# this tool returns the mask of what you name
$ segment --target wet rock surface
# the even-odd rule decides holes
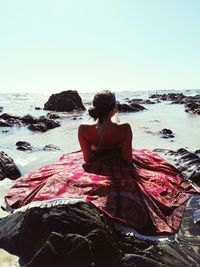
[[[20,117],[21,116],[16,116],[10,115],[6,113],[4,113],[0,115],[0,127],[9,127],[16,126],[20,127],[24,126],[28,126],[28,129],[32,131],[46,132],[46,131],[60,126],[60,122],[57,121],[52,118],[51,115],[43,116],[39,116],[41,117],[37,118],[33,116],[28,114],[24,116]],[[55,119],[58,119],[56,118],[58,117],[54,116]]]
[[[198,151],[198,150],[194,152],[191,152],[183,148],[181,148],[176,151],[164,149],[155,149],[154,151],[157,153],[161,154],[161,156],[163,156],[170,162],[179,169],[181,173],[184,178],[191,181],[197,185],[200,186],[200,155]]]
[[[158,133],[162,136],[160,137],[168,139],[170,138],[174,138],[174,132],[173,134],[172,130],[165,128],[163,129]]]
[[[82,100],[80,96],[77,91],[73,90],[68,90],[60,93],[54,94],[51,95],[48,100],[45,104],[44,106],[44,110],[58,111],[63,112],[84,111],[85,109],[84,104],[83,106]]]
[[[152,132],[154,131],[149,130],[149,127],[144,127],[142,128],[146,130],[144,132],[148,134],[160,136],[158,137],[166,139],[171,139],[175,137],[175,135],[172,131],[172,130],[165,128],[157,132]]]
[[[144,109],[146,108],[141,105],[137,103],[125,104],[127,103],[121,104],[118,102],[117,104],[117,108],[118,112],[136,112],[146,110]]]
[[[128,100],[128,103],[133,104],[142,104],[140,105],[145,104],[156,104],[158,101],[159,100],[153,101],[149,99],[144,99],[146,100],[142,99],[131,99],[133,100]]]
[[[0,153],[0,180],[3,180],[5,178],[16,179],[21,176],[20,172],[14,162],[7,154],[2,151]]]
[[[172,242],[165,241],[161,242],[154,242],[140,240],[136,237],[125,236],[118,232],[110,220],[90,203],[77,202],[73,204],[60,202],[57,200],[50,203],[44,202],[38,207],[25,208],[21,211],[18,211],[4,218],[0,219],[0,247],[15,255],[19,256],[21,266],[32,267],[42,267],[46,266],[51,267],[62,267],[66,266],[85,267],[90,267],[94,266],[99,267],[139,267],[143,266],[148,267],[164,266],[179,267],[199,266],[200,262],[199,255],[199,245],[200,239],[195,237],[199,230],[199,226],[192,223],[191,216],[198,203],[198,197],[195,197],[186,210],[181,228],[176,241]]]
[[[186,96],[181,93],[170,93],[166,94],[154,94],[149,97],[160,101],[171,101],[172,104],[184,104],[185,106],[185,111],[193,114],[200,115],[200,95],[190,96]]]
[[[25,151],[43,151],[41,150],[48,151],[56,151],[61,149],[57,146],[52,144],[48,144],[43,147],[39,148],[40,147],[33,147],[29,142],[25,141],[18,141],[16,144],[18,150]]]
[[[190,113],[200,115],[200,101],[198,102],[189,102],[185,104],[185,111]]]

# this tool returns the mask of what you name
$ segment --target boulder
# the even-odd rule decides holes
[[[117,106],[117,110],[120,112],[136,112],[141,111],[146,109],[141,105],[136,103],[127,104],[123,103],[125,104],[120,104],[118,101]]]
[[[20,172],[16,166],[14,162],[7,154],[2,151],[0,153],[0,180],[3,180],[5,178],[13,179],[13,180],[21,176]]]
[[[190,113],[200,115],[200,101],[198,102],[187,102],[185,105],[185,111]]]
[[[33,148],[29,142],[23,141],[19,141],[16,143],[17,149],[18,150],[26,151],[29,150],[33,150]]]
[[[57,146],[52,144],[47,144],[49,145],[45,145],[43,149],[43,150],[50,151],[56,151],[61,149]]]
[[[30,124],[28,127],[29,130],[33,131],[46,132],[48,128],[47,127],[45,124],[46,123],[41,122],[39,122],[35,124]]]
[[[166,139],[170,138],[174,138],[174,134],[173,134],[172,130],[164,128],[165,129],[163,129],[158,133],[160,134],[162,138],[168,138]]]
[[[12,127],[13,125],[5,120],[4,119],[0,119],[0,127]]]
[[[29,129],[33,131],[39,131],[44,132],[50,129],[52,129],[60,126],[60,122],[54,120],[48,116],[42,116],[38,118],[35,117],[29,114],[26,115],[22,117],[19,117],[7,114],[8,113],[3,113],[5,114],[0,115],[0,127],[10,127],[15,125],[20,127],[23,126],[28,126],[28,130]]]
[[[48,100],[45,104],[44,106],[44,110],[58,111],[62,112],[66,112],[81,111],[85,110],[85,108],[82,102],[82,100],[77,91],[67,90],[69,91],[64,91],[60,93],[54,94],[51,95]]]

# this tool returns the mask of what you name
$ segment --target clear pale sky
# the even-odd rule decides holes
[[[200,0],[0,0],[0,92],[57,92],[68,89],[75,89],[81,92],[94,91],[102,89],[118,90],[177,89],[200,88]]]

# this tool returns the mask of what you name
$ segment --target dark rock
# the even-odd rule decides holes
[[[18,150],[26,151],[29,150],[33,150],[33,148],[29,142],[23,141],[18,141],[16,144]]]
[[[9,113],[4,113],[0,115],[0,119],[1,118],[5,120],[14,119],[19,119],[20,121],[21,117],[8,114]]]
[[[67,90],[69,91],[63,91],[63,92],[51,95],[49,99],[45,104],[44,106],[44,110],[60,111],[62,112],[67,111],[65,112],[80,111],[86,110],[82,102],[82,100],[77,91]]]
[[[41,110],[43,108],[38,107],[35,107],[35,110]]]
[[[164,101],[174,101],[172,102],[177,101],[177,102],[181,101],[187,97],[181,93],[169,93],[167,94],[154,94],[149,97],[152,98],[158,99]]]
[[[174,138],[174,136],[173,132],[169,129],[163,128],[165,129],[163,129],[158,133],[162,135],[160,136],[163,138]]]
[[[138,103],[136,104],[156,104],[156,102],[154,101],[152,101],[148,99],[145,100],[141,99],[131,99],[133,100],[129,100],[128,103],[134,104]]]
[[[194,201],[187,211],[186,220],[182,222],[181,231],[177,235],[178,242],[170,242],[166,241],[160,242],[152,242],[140,240],[134,236],[125,236],[115,230],[114,226],[110,220],[90,203],[79,202],[74,204],[71,204],[64,200],[54,200],[52,201],[43,201],[40,206],[25,207],[22,211],[17,211],[0,220],[0,247],[6,250],[10,253],[16,255],[20,258],[20,265],[28,267],[63,267],[67,266],[80,267],[159,267],[180,267],[199,266],[198,241],[193,239],[198,237],[198,226],[194,229],[193,225],[187,223],[191,222],[192,212],[196,207]],[[196,252],[191,248],[196,244]],[[190,231],[195,230],[195,237]]]
[[[29,130],[33,131],[46,132],[48,128],[47,127],[43,122],[39,122],[35,124],[30,124],[28,127]]]
[[[13,160],[5,153],[1,151],[0,154],[0,180],[3,180],[4,178],[15,179],[19,177],[20,177],[21,174],[20,173]]]
[[[155,149],[154,151],[162,155],[163,156],[180,170],[184,178],[193,182],[200,186],[200,158],[198,154],[198,150],[197,149],[197,153],[190,152],[187,150],[183,148],[182,148],[175,151],[164,149]]]
[[[190,113],[200,115],[200,100],[197,104],[197,102],[189,102],[185,104],[185,111]]]
[[[58,119],[61,117],[57,114],[53,113],[47,113],[47,115],[46,116],[50,119]]]
[[[66,266],[77,267],[122,267],[123,255],[116,240],[113,228],[106,217],[102,214],[92,205],[88,203],[78,202],[80,203],[54,206],[51,205],[51,208],[43,208],[37,207],[26,210],[23,212],[17,212],[5,218],[0,220],[0,247],[5,249],[10,253],[19,256],[21,265],[28,267],[62,267]]]
[[[136,112],[140,111],[145,110],[145,108],[139,104],[135,103],[129,104],[130,105],[126,104],[120,104],[118,101],[117,106],[117,110],[120,112]]]
[[[52,119],[47,116],[46,117],[44,116],[39,117],[38,119],[28,114],[22,117],[13,116],[6,113],[5,113],[1,115],[0,116],[0,127],[10,127],[15,125],[20,127],[23,126],[27,126],[28,124],[28,129],[32,130],[33,131],[39,131],[44,132],[50,129],[52,129],[60,126],[60,122],[58,122]]]
[[[3,107],[1,105],[0,107],[0,112],[4,111],[3,110]]]
[[[29,114],[28,114],[24,116],[20,119],[26,124],[34,124],[38,122],[37,118],[36,118]]]
[[[60,126],[60,122],[56,121],[52,119],[50,119],[44,116],[42,116],[38,119],[38,123],[42,123],[45,124],[46,128],[47,126],[47,130],[55,128]]]
[[[3,119],[0,119],[0,127],[11,127],[14,126],[10,123],[9,123]]]
[[[2,130],[2,133],[8,133],[10,131],[8,130]]]
[[[43,149],[43,150],[52,151],[56,151],[61,149],[57,146],[52,144],[47,144],[49,145],[45,145]]]

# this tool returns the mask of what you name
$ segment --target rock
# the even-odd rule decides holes
[[[15,125],[20,127],[23,126],[28,126],[28,130],[29,129],[33,131],[39,131],[44,132],[50,129],[52,129],[60,126],[60,122],[54,121],[56,120],[51,119],[47,116],[42,116],[37,119],[38,118],[31,116],[33,115],[28,114],[22,117],[13,116],[5,113],[1,115],[0,116],[0,127],[10,127]]]
[[[182,148],[175,151],[164,149],[156,149],[154,150],[155,152],[160,154],[165,157],[165,158],[179,169],[184,178],[191,181],[199,186],[200,186],[200,156],[198,155],[198,151],[194,153],[187,150],[183,148]]]
[[[57,114],[53,113],[47,113],[46,116],[50,119],[58,119],[61,117]]]
[[[47,144],[49,145],[45,145],[43,149],[43,150],[52,151],[56,151],[61,149],[57,146],[52,144]]]
[[[16,143],[17,149],[18,150],[26,151],[29,150],[33,150],[33,148],[29,142],[23,141],[19,141]]]
[[[185,104],[185,111],[190,113],[200,115],[200,100],[197,104],[197,102],[189,102]]]
[[[145,110],[145,108],[139,104],[135,103],[129,104],[130,105],[126,104],[120,104],[118,101],[117,106],[117,110],[120,112],[136,112],[140,111]]]
[[[37,118],[36,118],[29,114],[28,114],[24,116],[20,119],[26,124],[34,124],[38,122]]]
[[[154,101],[152,101],[148,99],[145,100],[141,99],[131,99],[133,100],[128,100],[128,103],[135,104],[156,104],[156,102]]]
[[[44,123],[40,122],[39,122],[35,124],[30,124],[28,127],[29,130],[33,131],[46,132],[47,131],[47,127]]]
[[[169,93],[167,94],[154,94],[149,97],[152,98],[153,98],[164,101],[178,101],[176,102],[182,101],[187,97],[181,93]]]
[[[35,107],[35,110],[41,110],[43,108],[38,107]]]
[[[180,241],[171,242],[167,241],[155,242],[140,240],[135,236],[125,236],[115,229],[114,224],[102,213],[90,203],[79,202],[75,203],[70,203],[65,200],[54,200],[52,201],[44,201],[37,205],[28,206],[5,217],[0,219],[0,247],[6,250],[10,253],[16,255],[20,258],[20,263],[27,267],[62,267],[66,266],[87,267],[157,267],[180,267],[199,266],[200,262],[198,252],[198,226],[189,225],[188,223],[191,222],[192,212],[196,207],[193,202],[191,207],[187,210],[186,222],[183,218],[181,229],[176,238]],[[191,248],[196,244],[196,252]],[[195,230],[195,237],[190,231]]]
[[[170,138],[174,138],[174,136],[173,132],[169,129],[163,128],[165,129],[163,129],[158,133],[161,134],[162,139],[163,138],[168,138],[166,139]]]
[[[122,267],[122,253],[119,248],[119,245],[115,237],[113,228],[106,217],[102,214],[91,204],[81,202],[79,203],[54,206],[43,208],[37,207],[28,209],[23,212],[17,212],[0,220],[0,246],[12,254],[19,256],[21,264],[23,261],[23,266],[32,267],[62,267],[66,266],[77,267]]]
[[[67,90],[69,91],[64,91],[60,93],[54,94],[51,95],[49,99],[45,104],[44,106],[44,110],[58,111],[65,112],[71,112],[76,110],[77,111],[81,111],[85,110],[85,108],[82,102],[82,100],[77,91]]]
[[[60,126],[60,122],[56,121],[52,119],[50,119],[44,116],[42,116],[38,119],[38,123],[42,123],[45,124],[46,128],[47,126],[47,130],[55,128]]]
[[[0,127],[11,127],[14,126],[10,123],[9,123],[3,119],[0,119]]]
[[[21,175],[13,160],[5,153],[2,150],[0,153],[0,180],[3,180],[4,178],[8,178],[13,180],[21,176]]]
[[[0,107],[0,112],[4,111],[3,110],[3,107],[1,105]]]

